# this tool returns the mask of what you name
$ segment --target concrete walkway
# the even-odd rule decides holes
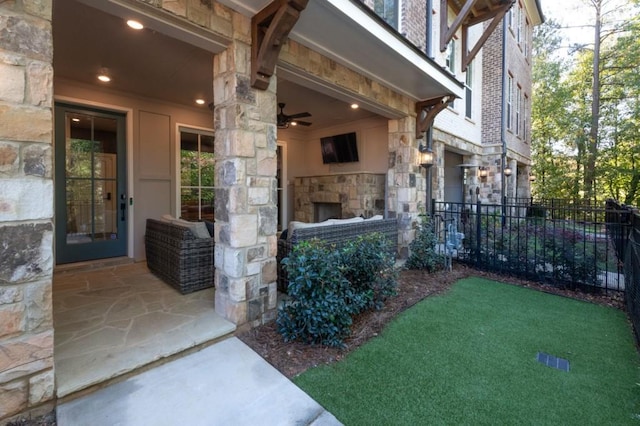
[[[80,398],[59,405],[57,409],[58,426],[90,425],[95,426],[193,425],[303,425],[324,426],[341,424],[337,419],[238,339],[233,337],[208,347],[198,352],[170,362]]]

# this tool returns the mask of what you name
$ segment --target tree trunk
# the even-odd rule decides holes
[[[586,156],[586,161],[584,165],[584,176],[585,198],[591,200],[595,199],[596,191],[596,180],[595,167],[597,154],[600,112],[600,59],[601,29],[601,12],[602,0],[592,0],[596,13],[594,37],[593,70],[592,103],[592,111],[591,126]]]

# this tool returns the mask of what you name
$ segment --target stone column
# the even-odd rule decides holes
[[[416,117],[408,116],[402,119],[389,120],[389,169],[387,175],[387,183],[388,189],[387,202],[389,217],[398,219],[399,233],[398,245],[400,258],[407,258],[409,253],[408,245],[415,237],[415,223],[418,219],[419,208],[425,208],[426,190],[425,177],[418,163],[419,161],[418,142],[415,137],[415,127]]]
[[[53,75],[52,66],[53,50],[51,24],[52,0],[0,2],[0,264],[0,425],[17,415],[33,410],[35,414],[52,409],[54,393],[52,298],[53,249],[52,110]]]
[[[215,311],[239,326],[256,326],[275,318],[277,293],[276,280],[277,223],[276,190],[276,80],[275,75],[267,91],[254,90],[250,85],[250,19],[238,14],[234,20],[234,40],[226,51],[214,57],[215,151],[216,164],[215,217],[215,284],[216,290]]]

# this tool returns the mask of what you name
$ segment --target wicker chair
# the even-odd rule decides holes
[[[398,224],[397,219],[384,219],[380,220],[366,221],[356,223],[340,224],[295,229],[287,240],[278,240],[277,256],[278,274],[278,278],[277,282],[279,291],[286,292],[288,284],[288,278],[282,260],[288,256],[295,245],[299,242],[316,238],[324,241],[337,247],[341,247],[349,241],[361,235],[375,232],[379,232],[385,235],[388,239],[390,243],[390,251],[393,255],[397,255],[398,235]]]
[[[189,228],[170,223],[152,219],[146,220],[145,248],[148,268],[154,274],[175,288],[183,294],[214,286],[214,271],[213,260],[214,238],[197,238]]]

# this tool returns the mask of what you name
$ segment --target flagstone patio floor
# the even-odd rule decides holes
[[[58,398],[63,397],[134,371],[146,365],[195,347],[219,340],[232,334],[236,327],[214,312],[214,289],[210,288],[187,295],[183,295],[151,273],[144,262],[120,264],[114,266],[93,265],[77,268],[62,267],[55,270],[53,281],[53,303],[55,339],[54,358]]]

